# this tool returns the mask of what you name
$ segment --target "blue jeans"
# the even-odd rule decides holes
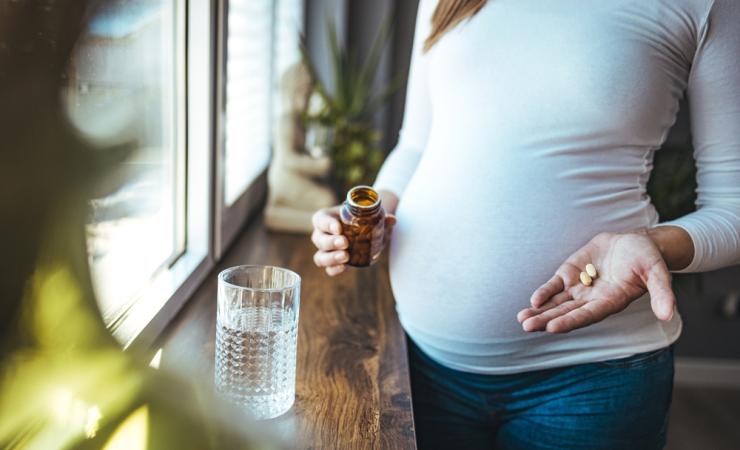
[[[617,449],[621,450],[660,449],[665,445],[668,415],[673,385],[673,351],[671,347],[622,359],[509,375],[483,375],[452,370],[431,360],[409,339],[409,356],[415,425],[419,450],[440,449],[524,449],[528,450],[551,449]]]

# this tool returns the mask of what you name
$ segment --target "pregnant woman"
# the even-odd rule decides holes
[[[375,183],[394,229],[390,249],[390,275],[398,313],[409,340],[415,426],[420,449],[656,449],[664,447],[673,376],[672,345],[682,332],[669,272],[702,272],[740,263],[740,2],[731,0],[562,0],[422,0],[419,8],[403,127],[398,146],[391,152]],[[697,167],[698,211],[671,222],[661,223],[645,191],[655,150],[663,143],[684,95],[688,95]],[[331,276],[344,272],[348,254],[335,207],[314,215],[315,262]],[[579,280],[588,263],[599,272],[589,287]]]

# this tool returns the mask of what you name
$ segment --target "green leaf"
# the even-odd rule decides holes
[[[307,48],[305,37],[305,35],[301,37],[299,48],[301,54],[302,60],[306,67],[313,82],[315,91],[319,93],[326,104],[330,106],[334,103],[325,86],[319,77],[316,70]]]
[[[347,61],[345,53],[342,47],[340,46],[335,22],[332,18],[328,18],[328,32],[332,69],[334,76],[335,88],[335,102],[336,106],[339,111],[346,111],[348,102]]]
[[[350,168],[347,175],[347,179],[351,184],[355,184],[359,183],[363,176],[365,172],[362,166],[355,165]]]
[[[366,154],[366,147],[362,142],[357,140],[350,141],[347,151],[349,159],[359,159],[363,158]]]
[[[330,153],[333,165],[332,176],[333,184],[342,190],[360,182],[371,182],[382,162],[385,156],[376,146],[382,135],[369,120],[369,115],[386,102],[391,95],[404,85],[407,77],[405,73],[396,74],[390,82],[380,89],[378,95],[373,95],[379,66],[383,52],[389,41],[392,17],[388,15],[383,21],[364,61],[360,61],[340,43],[335,22],[327,16],[327,25],[328,47],[332,74],[336,87],[331,93],[318,78],[315,65],[309,56],[304,38],[301,43],[301,53],[311,75],[316,82],[316,92],[320,95],[326,106],[322,111],[304,115],[304,120],[318,122],[334,128],[334,142]]]

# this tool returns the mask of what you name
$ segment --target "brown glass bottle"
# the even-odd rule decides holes
[[[379,256],[384,246],[385,213],[378,193],[369,186],[357,186],[349,190],[340,212],[343,229],[343,234],[348,238],[349,265],[357,267],[364,267],[373,264]]]

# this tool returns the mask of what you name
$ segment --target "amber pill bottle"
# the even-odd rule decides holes
[[[343,227],[343,234],[348,239],[349,265],[357,267],[364,267],[373,264],[378,258],[384,246],[385,213],[378,193],[369,186],[356,186],[348,191],[346,199],[341,208],[340,215]]]

